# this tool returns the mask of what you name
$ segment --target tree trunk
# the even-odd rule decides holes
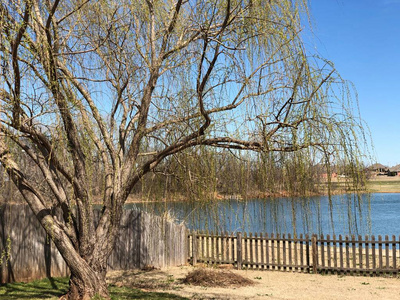
[[[89,300],[96,296],[100,296],[105,299],[110,299],[108,288],[106,281],[106,270],[99,272],[94,271],[91,267],[87,266],[82,266],[82,269],[77,274],[71,273],[69,284],[69,290],[66,295],[63,296],[59,299],[66,300]]]

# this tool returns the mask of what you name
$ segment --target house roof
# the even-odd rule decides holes
[[[369,167],[367,168],[371,170],[382,169],[388,169],[388,167],[379,163],[376,163],[374,164]]]
[[[390,170],[390,171],[394,172],[392,171],[399,172],[400,172],[400,164],[397,165],[389,168]]]

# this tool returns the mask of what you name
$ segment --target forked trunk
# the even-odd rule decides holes
[[[110,299],[106,281],[106,271],[101,272],[101,273],[93,271],[93,269],[87,266],[82,268],[81,272],[78,274],[71,274],[69,284],[69,289],[68,293],[60,298],[60,300],[89,300],[96,296],[100,296],[105,299]]]

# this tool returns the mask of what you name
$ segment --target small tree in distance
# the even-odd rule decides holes
[[[69,299],[87,299],[97,294],[109,299],[105,277],[108,257],[113,250],[125,201],[133,188],[145,174],[155,171],[163,160],[186,149],[201,146],[228,149],[257,151],[262,153],[308,151],[317,157],[337,156],[349,161],[358,161],[358,138],[361,127],[354,117],[345,82],[337,75],[332,64],[312,56],[306,50],[300,36],[303,29],[300,21],[307,15],[307,1],[199,1],[195,0],[135,1],[61,1],[9,0],[0,4],[0,61],[1,65],[0,108],[0,162],[17,188],[55,244],[71,271]],[[103,205],[99,222],[94,223],[92,205],[97,200]],[[54,215],[55,207],[63,212],[62,220]],[[93,187],[101,197],[94,200]]]

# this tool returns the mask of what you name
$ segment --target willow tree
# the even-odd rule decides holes
[[[308,19],[307,0],[253,1],[199,1],[195,0],[135,1],[105,1],[73,0],[66,1],[8,0],[0,5],[1,115],[0,162],[62,255],[71,272],[69,298],[86,299],[96,294],[109,297],[105,280],[107,259],[113,250],[125,201],[133,188],[145,174],[156,170],[163,160],[188,148],[202,146],[263,152],[293,152],[309,149],[324,154],[337,154],[357,161],[356,141],[358,132],[354,127],[353,110],[342,81],[331,64],[308,53],[301,39],[302,21]],[[99,222],[93,222],[93,202],[100,202],[103,206]],[[63,219],[52,213],[62,209]],[[102,195],[94,198],[93,187]]]

